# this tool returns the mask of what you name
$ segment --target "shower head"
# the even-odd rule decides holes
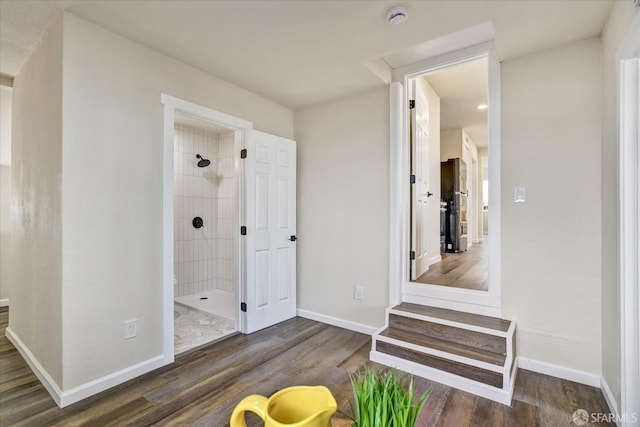
[[[206,167],[210,165],[210,160],[203,158],[200,154],[196,154],[196,156],[199,160],[200,159],[197,164],[198,167]]]

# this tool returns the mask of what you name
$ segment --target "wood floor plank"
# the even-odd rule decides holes
[[[459,322],[499,331],[505,332],[509,329],[511,322],[508,320],[487,316],[470,313],[465,313],[448,309],[404,302],[393,308],[395,309],[416,314],[438,318],[451,321]]]
[[[269,395],[282,388],[300,384],[325,385],[332,391],[341,410],[348,413],[351,390],[349,375],[366,365],[377,371],[387,371],[386,367],[367,361],[371,343],[369,336],[308,320],[297,318],[248,336],[239,335],[179,357],[174,364],[161,368],[60,410],[33,374],[28,374],[28,366],[12,346],[0,354],[0,363],[15,370],[15,375],[4,382],[6,388],[0,395],[0,426],[182,426],[228,426],[230,414],[239,401],[249,394],[258,393]],[[418,427],[445,426],[567,426],[576,405],[590,412],[606,411],[606,404],[598,389],[526,371],[520,370],[512,407],[501,405],[422,378],[414,377],[416,393],[432,388],[432,393],[417,423]],[[247,415],[248,426],[263,426],[256,416]],[[0,331],[4,331],[6,324],[0,324]],[[407,381],[409,374],[400,373]]]
[[[489,244],[485,242],[474,244],[466,252],[458,253],[446,253],[442,254],[442,261],[429,266],[429,270],[416,279],[415,282],[420,283],[454,287],[478,290],[488,290],[488,274]]]

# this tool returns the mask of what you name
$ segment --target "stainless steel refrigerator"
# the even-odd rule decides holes
[[[467,211],[467,174],[465,162],[459,158],[455,158],[441,163],[441,192],[442,202],[447,204],[444,213],[444,220],[441,225],[444,229],[444,247],[443,252],[455,253],[467,250],[468,245],[467,234],[467,223],[466,219]]]

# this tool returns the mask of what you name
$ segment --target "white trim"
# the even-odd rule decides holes
[[[0,307],[8,307],[9,305],[9,299],[0,299]]]
[[[389,293],[391,306],[397,303],[397,295],[401,294],[401,300],[425,304],[429,301],[437,302],[436,306],[494,316],[501,316],[500,208],[500,65],[495,54],[493,41],[468,47],[393,70],[395,82],[390,85],[390,242]],[[493,237],[489,249],[489,291],[480,291],[431,285],[416,284],[409,281],[408,270],[408,189],[405,178],[409,176],[408,169],[408,124],[407,109],[409,80],[421,75],[475,60],[486,57],[488,61],[489,89],[489,102],[491,106],[488,116],[489,142],[490,205],[498,207],[490,210],[489,227]],[[402,92],[401,100],[397,92]]]
[[[62,391],[47,371],[39,362],[24,343],[21,340],[8,326],[5,331],[5,335],[22,356],[36,376],[59,407],[62,407],[61,402]]]
[[[403,138],[403,85],[398,82],[392,82],[390,86],[390,142],[389,151],[390,159],[389,216],[389,251],[389,305],[395,305],[402,302],[402,249],[407,237],[404,233],[402,216],[404,209],[397,208],[404,206],[402,192],[397,190],[402,184],[402,160],[404,156],[402,152],[401,142]]]
[[[424,321],[467,330],[481,333],[493,336],[506,337],[513,333],[511,328],[514,327],[515,322],[512,323],[508,331],[502,331],[478,326],[466,323],[448,320],[410,312],[392,308],[388,310],[388,314],[392,314],[400,316]]]
[[[599,388],[601,383],[601,379],[600,375],[570,368],[557,365],[520,356],[517,356],[517,362],[519,368],[571,381]]]
[[[36,376],[48,392],[59,407],[63,408],[79,401],[123,383],[165,365],[163,355],[159,355],[123,369],[109,374],[68,390],[62,391],[58,385],[21,340],[12,330],[11,328],[7,327],[5,333],[6,336],[22,356]]]
[[[60,397],[61,401],[59,406],[62,408],[123,383],[144,374],[152,371],[165,365],[163,355],[158,355],[121,370],[109,374],[63,392]]]
[[[451,52],[431,57],[405,66],[399,67],[393,70],[395,81],[405,81],[405,76],[409,76],[414,77],[422,74],[440,71],[450,67],[485,57],[487,52],[495,49],[495,45],[494,41],[488,41],[482,43],[473,45]]]
[[[175,116],[176,112],[220,125],[231,130],[240,131],[253,128],[253,123],[197,104],[162,93],[160,99],[164,107],[163,118],[164,143],[163,148],[164,155],[163,162],[163,281],[162,287],[163,301],[163,364],[168,364],[174,362],[174,300],[173,267],[174,262],[173,251],[174,240],[173,227],[173,182],[174,174],[173,165]],[[236,304],[236,325],[240,325],[240,331],[243,332],[244,320],[240,315],[240,305]],[[244,294],[242,290],[243,282],[238,281],[237,295],[239,299]],[[242,260],[242,254],[238,253],[238,260]],[[236,141],[235,146],[241,145],[244,143]],[[237,245],[239,252],[241,251],[241,245]],[[238,271],[239,279],[242,277]],[[242,262],[238,268],[242,268]]]
[[[370,351],[370,358],[371,361],[402,370],[467,392],[507,405],[511,405],[512,396],[515,383],[515,374],[511,378],[509,390],[505,390],[481,383],[453,374],[422,365],[393,356],[375,351]]]
[[[618,406],[616,401],[604,377],[601,377],[600,388],[610,411],[610,412],[616,416],[615,419],[617,425],[620,425],[619,420],[619,415],[617,411]]]
[[[621,385],[620,412],[622,416],[640,413],[640,324],[639,313],[640,305],[639,272],[640,243],[639,239],[640,183],[639,167],[640,163],[638,146],[640,139],[640,130],[638,123],[640,116],[640,58],[620,61],[619,92],[620,101],[619,108],[619,220],[620,224],[619,235],[619,247],[621,347]]]
[[[435,349],[414,344],[408,341],[404,341],[378,334],[374,336],[374,341],[381,341],[399,347],[411,350],[417,352],[437,357],[459,363],[498,373],[508,373],[508,369],[505,370],[505,366],[509,364],[505,357],[505,365],[494,365],[489,363],[474,359]]]
[[[430,266],[434,264],[442,261],[442,256],[440,255],[436,255],[438,256],[434,256],[430,258],[429,257],[428,264]]]
[[[501,310],[496,307],[481,305],[469,302],[458,301],[454,301],[445,297],[441,298],[435,298],[426,295],[431,288],[443,288],[443,286],[415,284],[406,285],[406,291],[403,295],[403,301],[418,304],[450,309],[465,312],[496,317],[501,317]],[[453,287],[454,291],[458,290],[462,296],[462,290]],[[440,289],[434,289],[433,292],[438,292]],[[474,292],[481,293],[481,291],[472,291]]]
[[[302,309],[297,309],[297,316],[304,318],[339,327],[345,329],[369,335],[372,335],[378,331],[378,328],[360,323],[335,317]]]

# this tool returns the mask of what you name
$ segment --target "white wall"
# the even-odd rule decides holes
[[[11,124],[12,110],[12,88],[7,86],[0,86],[0,165],[11,166],[11,140],[12,128]]]
[[[462,158],[462,129],[451,129],[449,130],[441,130],[440,137],[441,141],[440,152],[440,161],[446,161],[455,158]]]
[[[599,39],[589,39],[502,63],[502,219],[502,307],[504,316],[518,321],[518,355],[599,375],[601,371],[601,220],[600,135],[602,86],[601,75],[601,48]],[[526,186],[527,203],[513,203],[514,186]]]
[[[10,296],[9,284],[11,279],[9,270],[11,265],[11,260],[10,256],[11,252],[10,240],[11,234],[11,195],[12,191],[11,166],[0,165],[0,306],[8,305]]]
[[[9,294],[9,284],[10,278],[9,274],[10,260],[9,256],[11,251],[10,245],[11,215],[11,144],[11,121],[12,87],[0,86],[0,306],[8,304]]]
[[[253,122],[255,128],[288,138],[293,137],[293,114],[291,110],[190,67],[69,14],[64,15],[64,141],[63,170],[64,202],[63,221],[65,225],[63,245],[64,257],[64,387],[73,387],[162,354],[162,183],[163,115],[160,94],[164,92]],[[124,341],[124,320],[137,318],[138,337]]]
[[[389,244],[388,239],[389,213],[389,111],[388,88],[384,87],[334,101],[298,110],[295,114],[295,136],[298,146],[298,263],[298,308],[372,326],[382,326],[388,299]],[[364,301],[358,301],[353,299],[354,285],[364,286]]]
[[[14,196],[18,218],[16,257],[20,259],[15,277],[20,279],[20,286],[12,288],[10,325],[49,372],[63,392],[160,356],[163,350],[162,309],[162,244],[163,108],[160,102],[161,93],[167,93],[253,122],[255,128],[289,138],[293,137],[293,111],[112,33],[65,12],[62,24],[42,45],[16,78],[14,92]],[[137,319],[137,338],[124,340],[124,320]]]
[[[11,310],[9,328],[27,347],[59,387],[63,385],[62,352],[62,260],[61,256],[62,228],[61,220],[62,182],[62,60],[63,38],[62,22],[58,22],[51,30],[48,36],[23,66],[14,80],[12,122],[12,223],[11,274],[10,278]]]
[[[612,392],[617,403],[620,404],[621,375],[620,310],[620,295],[618,265],[619,258],[618,241],[618,161],[618,134],[617,93],[618,69],[615,57],[619,47],[632,22],[638,15],[640,9],[634,8],[632,2],[616,1],[614,4],[602,36],[603,54],[603,77],[604,91],[603,108],[601,166],[602,205],[601,209],[602,221],[602,348],[603,376]]]

